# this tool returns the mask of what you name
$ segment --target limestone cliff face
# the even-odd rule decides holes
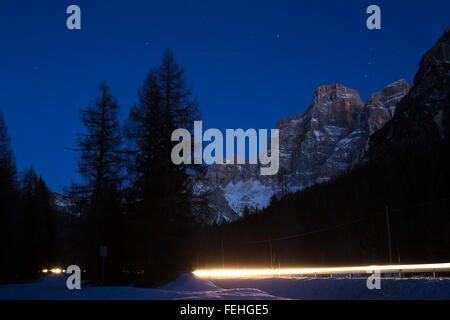
[[[390,157],[395,156],[396,150],[420,149],[426,152],[432,145],[441,143],[450,136],[450,27],[439,40],[423,57],[419,65],[419,69],[414,78],[413,85],[410,91],[398,105],[391,121],[373,135],[370,141],[369,157],[373,159],[384,157]]]
[[[241,164],[243,165],[215,165],[208,168],[203,175],[196,178],[195,189],[198,194],[208,191],[210,194],[210,211],[206,218],[208,222],[220,222],[226,220],[234,220],[240,217],[245,207],[261,209],[269,204],[272,195],[278,195],[286,190],[295,191],[330,179],[344,172],[360,161],[367,148],[370,135],[381,128],[392,118],[397,104],[410,89],[405,80],[400,80],[371,95],[366,104],[362,101],[357,91],[340,84],[336,84],[320,86],[313,95],[312,103],[303,114],[279,120],[275,127],[280,130],[280,170],[276,176],[261,176],[258,165]]]
[[[290,184],[299,188],[303,188],[318,182],[325,181],[348,168],[356,157],[358,151],[361,147],[360,116],[365,105],[361,100],[357,91],[338,84],[319,87],[314,94],[312,105],[308,108],[303,116],[302,125],[298,126],[295,150],[291,158],[290,167],[287,168],[290,173]]]
[[[396,107],[400,101],[409,91],[410,87],[405,80],[400,80],[383,89],[382,91],[372,94],[365,105],[365,110],[368,123],[369,135],[372,135],[376,131],[380,129],[393,117]]]

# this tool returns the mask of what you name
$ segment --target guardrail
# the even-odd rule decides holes
[[[432,264],[421,264],[399,265],[373,265],[367,266],[345,267],[305,268],[280,268],[278,269],[260,268],[244,269],[246,268],[234,269],[229,269],[225,268],[219,269],[198,269],[193,272],[194,275],[201,278],[236,278],[259,277],[284,276],[304,275],[339,274],[351,274],[372,273],[376,272],[383,273],[399,273],[446,272],[450,271],[450,263],[434,263]]]

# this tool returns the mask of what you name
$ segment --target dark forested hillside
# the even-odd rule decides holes
[[[238,222],[206,228],[201,240],[197,258],[198,265],[220,265],[224,262],[226,266],[251,265],[342,265],[358,263],[419,262],[447,261],[450,254],[450,147],[448,136],[450,131],[449,116],[450,112],[449,101],[450,30],[448,28],[443,36],[423,57],[412,88],[399,104],[392,120],[370,137],[370,146],[365,163],[332,181],[285,196],[279,200],[273,198],[269,207],[253,215],[247,215]],[[390,229],[391,245],[389,249],[388,229]]]
[[[36,174],[34,170],[30,168],[20,175],[18,175],[7,127],[0,112],[0,282],[17,282],[35,279],[38,275],[38,271],[43,267],[56,263],[57,248],[55,222],[55,211],[50,193],[43,179]]]
[[[446,261],[450,252],[450,222],[449,218],[450,194],[449,179],[450,145],[439,145],[434,148],[432,153],[407,154],[402,158],[386,161],[379,161],[365,165],[328,183],[317,185],[301,192],[288,195],[279,200],[273,199],[272,204],[267,208],[233,223],[205,228],[206,239],[199,241],[200,247],[198,261],[199,265],[222,265],[221,240],[224,242],[224,258],[226,266],[248,265],[270,266],[270,246],[272,246],[273,265],[343,265],[359,263],[386,263],[390,262],[387,229],[386,209],[388,211],[392,241],[392,262],[408,262],[412,263]]]

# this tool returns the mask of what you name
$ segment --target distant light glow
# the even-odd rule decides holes
[[[52,273],[60,274],[62,271],[60,268],[54,268],[50,270]]]
[[[251,277],[265,277],[270,276],[293,275],[329,274],[341,274],[364,273],[371,273],[378,270],[380,273],[413,272],[427,272],[450,271],[450,263],[435,263],[433,264],[423,264],[401,265],[380,265],[348,267],[309,268],[288,268],[272,269],[266,268],[256,269],[200,269],[193,272],[194,275],[201,278],[228,278]]]
[[[50,273],[48,272],[59,274],[63,272],[64,272],[66,271],[60,268],[54,268],[50,269],[44,268],[46,269],[42,269],[42,273]]]

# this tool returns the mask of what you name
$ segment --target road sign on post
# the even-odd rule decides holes
[[[105,257],[107,256],[107,252],[108,248],[107,246],[100,246],[100,255],[101,257]]]
[[[102,261],[101,278],[101,284],[103,287],[104,283],[104,260],[107,255],[108,246],[100,246],[100,256],[102,257]]]

